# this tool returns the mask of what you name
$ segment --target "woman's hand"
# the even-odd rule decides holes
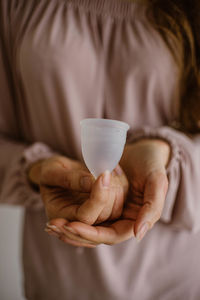
[[[67,230],[63,227],[62,221],[55,224],[65,233],[66,241],[70,239],[81,243],[81,239],[88,240],[93,243],[98,244],[102,243],[107,244],[115,244],[127,240],[135,235],[138,240],[142,239],[147,231],[152,228],[156,221],[160,219],[163,208],[168,186],[168,181],[166,173],[166,167],[168,163],[170,155],[170,148],[168,144],[161,140],[145,139],[126,146],[123,157],[120,162],[128,177],[131,186],[129,196],[124,209],[122,218],[110,224],[103,224],[96,226],[91,226],[77,222],[68,223]]]
[[[31,181],[40,186],[40,191],[45,208],[46,214],[49,220],[60,218],[66,222],[71,221],[80,221],[89,224],[97,224],[107,220],[113,220],[118,218],[121,216],[128,189],[128,180],[119,166],[118,165],[112,173],[106,172],[95,181],[93,177],[82,163],[60,156],[55,156],[40,163],[33,166],[29,173],[29,177]]]
[[[121,163],[129,179],[131,190],[131,196],[129,202],[128,202],[123,214],[125,218],[131,218],[135,219],[134,232],[139,241],[140,241],[147,231],[152,228],[155,223],[160,219],[162,212],[168,187],[168,179],[166,173],[166,168],[168,164],[170,156],[170,148],[169,144],[162,140],[144,139],[145,140],[140,140],[133,144],[127,146],[125,154],[122,158]]]

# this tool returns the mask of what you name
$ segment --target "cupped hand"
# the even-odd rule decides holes
[[[83,246],[86,241],[89,241],[95,245],[101,244],[102,243],[111,245],[116,244],[129,239],[134,236],[139,240],[143,238],[147,231],[152,228],[155,223],[160,219],[162,212],[168,187],[168,181],[166,173],[166,167],[168,163],[170,155],[170,147],[166,142],[161,140],[145,139],[126,146],[123,157],[120,162],[124,169],[129,180],[130,186],[129,195],[124,208],[122,217],[119,220],[109,223],[92,226],[79,222],[67,222],[63,223],[57,220],[54,224],[64,232],[63,241],[67,242],[72,241],[74,245]]]
[[[127,146],[125,154],[121,162],[125,170],[130,183],[131,192],[130,190],[131,195],[123,214],[125,218],[135,217],[134,232],[138,240],[141,240],[148,230],[152,228],[155,223],[160,219],[163,209],[168,188],[168,180],[166,172],[166,168],[168,164],[170,156],[170,147],[168,143],[162,140],[144,139]]]
[[[111,174],[107,171],[100,176],[95,180],[84,165],[80,162],[61,156],[55,156],[41,163],[39,175],[37,182],[40,186],[40,191],[45,208],[46,214],[49,220],[60,218],[69,221],[80,221],[86,224],[97,224],[105,221],[106,220],[113,220],[118,218],[121,216],[128,189],[128,181],[120,166],[117,166]],[[48,232],[51,233],[50,228]]]

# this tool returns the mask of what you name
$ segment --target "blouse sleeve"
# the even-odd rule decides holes
[[[128,143],[145,137],[152,138],[159,138],[168,142],[171,147],[171,158],[167,168],[167,173],[169,181],[169,185],[164,208],[161,220],[162,222],[170,224],[177,229],[182,229],[191,230],[195,232],[200,230],[200,135],[194,135],[193,137],[189,137],[183,133],[170,127],[164,127],[156,128],[144,127],[139,130],[131,132],[129,136]]]
[[[6,46],[4,25],[5,19],[1,14],[2,12],[1,8],[2,2],[0,5],[0,15],[1,19],[0,26],[0,203],[22,205],[36,209],[41,209],[43,206],[40,196],[30,185],[26,175],[28,167],[37,160],[43,159],[53,155],[54,151],[47,146],[41,143],[36,143],[29,145],[20,139],[20,134],[18,124],[17,115],[15,110],[16,100],[12,92],[11,68],[9,66],[9,55]]]

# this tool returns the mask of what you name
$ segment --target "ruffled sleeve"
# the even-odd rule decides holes
[[[167,168],[167,175],[169,179],[169,186],[165,203],[165,205],[161,219],[162,222],[170,224],[177,229],[181,229],[183,228],[189,230],[196,231],[200,230],[200,135],[196,135],[189,137],[183,133],[170,127],[165,126],[157,128],[144,127],[139,130],[133,131],[129,134],[128,142],[130,143],[145,137],[150,138],[158,138],[167,141],[171,147],[171,158]]]
[[[20,205],[36,209],[44,207],[39,193],[32,188],[27,179],[27,171],[30,165],[36,161],[52,156],[55,152],[47,146],[41,143],[35,143],[31,145],[27,144],[20,136],[19,121],[17,118],[17,114],[16,110],[17,104],[12,87],[12,70],[10,65],[9,40],[9,25],[8,18],[6,27],[5,13],[6,13],[5,9],[6,5],[2,8],[2,1],[0,7],[0,16],[1,20],[0,25],[0,203]]]

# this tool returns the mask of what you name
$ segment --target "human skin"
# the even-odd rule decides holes
[[[48,220],[56,219],[72,221],[80,221],[87,224],[96,224],[101,223],[107,220],[111,221],[119,218],[122,213],[125,200],[127,197],[129,183],[122,169],[118,165],[112,173],[108,172],[108,171],[99,176],[96,181],[86,168],[85,165],[80,162],[61,156],[53,156],[51,158],[38,162],[31,167],[29,171],[29,179],[35,184],[39,185],[42,198]],[[52,230],[46,229],[48,233],[52,234]]]
[[[124,170],[129,180],[130,185],[129,194],[127,198],[123,213],[121,218],[111,223],[92,226],[78,222],[73,222],[69,223],[62,219],[51,220],[50,225],[56,226],[56,231],[57,229],[63,234],[59,237],[63,241],[78,246],[83,246],[82,241],[88,241],[97,245],[102,243],[111,245],[119,243],[129,239],[135,236],[139,242],[146,233],[160,218],[163,208],[168,187],[168,181],[166,173],[166,168],[170,158],[170,147],[167,142],[161,140],[147,139],[143,139],[125,147],[124,153],[120,163]]]
[[[166,173],[166,169],[170,156],[170,147],[165,141],[159,140],[145,139],[126,146],[121,162],[120,162],[128,177],[130,185],[129,195],[124,208],[122,218],[110,224],[105,225],[91,226],[77,222],[68,223],[64,230],[63,229],[64,222],[60,219],[54,220],[51,223],[65,233],[61,238],[64,242],[70,243],[72,240],[74,245],[82,240],[89,241],[97,245],[102,243],[111,245],[119,243],[131,238],[135,235],[138,241],[142,239],[148,230],[152,228],[155,223],[159,220],[163,209],[166,194],[168,186],[168,181]]]

